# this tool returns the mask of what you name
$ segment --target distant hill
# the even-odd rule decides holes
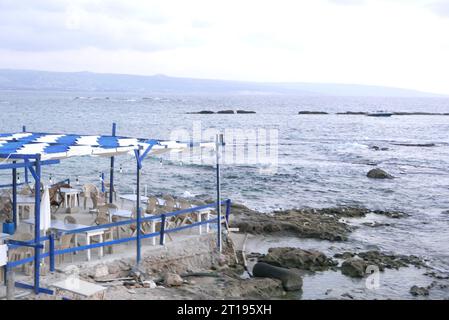
[[[377,86],[342,84],[292,83],[269,83],[200,79],[173,77],[162,75],[145,76],[118,74],[107,74],[87,72],[56,72],[21,70],[0,69],[0,90],[47,90],[70,91],[100,91],[109,92],[182,93],[239,94],[243,93],[262,94],[289,94],[310,96],[315,95],[350,96],[421,97],[438,96],[440,95],[411,90]]]

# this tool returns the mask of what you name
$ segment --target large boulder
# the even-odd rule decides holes
[[[322,271],[326,270],[330,267],[336,265],[337,263],[320,251],[310,250],[303,250],[299,248],[282,247],[280,248],[270,248],[267,255],[266,255],[258,260],[275,266],[287,268],[297,268],[302,270],[315,271]]]
[[[367,173],[367,177],[369,178],[376,179],[393,179],[394,177],[385,171],[379,168],[376,168],[371,170]]]
[[[302,289],[303,282],[301,276],[297,273],[293,271],[283,268],[277,267],[263,262],[259,262],[254,265],[253,271],[253,277],[272,278],[281,280],[284,290],[289,291],[297,291]]]
[[[360,278],[364,277],[367,266],[367,264],[363,259],[357,258],[351,258],[344,261],[341,267],[341,272],[345,275],[349,276],[350,277]]]

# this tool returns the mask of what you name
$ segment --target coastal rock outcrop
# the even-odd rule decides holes
[[[218,114],[233,114],[235,113],[234,110],[221,110],[216,113]]]
[[[187,114],[215,114],[215,112],[214,111],[206,110],[201,110],[203,111],[193,112],[187,112]]]
[[[376,179],[393,179],[394,177],[385,171],[379,168],[376,168],[371,170],[367,173],[367,177],[369,178]]]
[[[313,213],[313,211],[305,209],[305,210],[295,209],[291,210],[275,212],[271,215],[260,213],[256,215],[244,215],[236,216],[233,226],[238,227],[240,232],[255,234],[267,234],[294,235],[301,238],[314,238],[333,241],[339,241],[346,240],[349,233],[352,229],[349,225],[340,221],[338,217],[325,214]]]
[[[328,114],[327,112],[319,111],[299,111],[298,114],[301,115],[324,115]]]
[[[387,269],[398,269],[402,267],[406,267],[412,265],[418,268],[427,267],[424,261],[418,257],[413,255],[408,256],[406,255],[397,255],[385,253],[375,250],[370,251],[356,253],[346,252],[335,254],[333,258],[341,259],[345,259],[341,266],[341,270],[343,274],[353,277],[363,277],[367,266],[377,266],[381,272]]]
[[[310,271],[323,271],[338,264],[337,262],[328,257],[322,252],[314,250],[303,250],[299,248],[283,247],[271,248],[268,250],[268,254],[258,259],[260,262],[264,262],[276,266],[286,268],[295,268]]]

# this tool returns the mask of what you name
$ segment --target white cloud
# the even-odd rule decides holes
[[[183,76],[266,81],[307,81],[372,84],[386,85],[449,93],[449,36],[449,18],[446,1],[418,0],[273,0],[218,1],[210,0],[121,1],[117,0],[70,1],[66,0],[23,1],[0,0],[0,67],[58,70],[112,72],[146,74],[160,73]]]

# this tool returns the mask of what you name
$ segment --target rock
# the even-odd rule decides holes
[[[338,253],[334,255],[334,258],[340,259],[344,259],[344,260],[352,258],[356,255],[355,254],[350,252],[345,252],[343,253]]]
[[[301,276],[297,273],[287,269],[274,266],[262,262],[258,262],[253,269],[253,276],[255,277],[272,278],[276,279],[281,280],[284,290],[289,291],[297,291],[302,289],[303,282]]]
[[[433,143],[418,144],[410,143],[393,143],[391,144],[401,146],[418,147],[432,147],[437,146]]]
[[[362,225],[374,228],[383,227],[391,226],[392,225],[387,223],[371,222],[365,222],[363,223],[362,224]]]
[[[371,170],[367,173],[367,177],[374,179],[393,179],[393,176],[381,169],[377,168]]]
[[[411,287],[410,292],[413,296],[428,296],[429,294],[429,289],[424,287],[419,287],[415,285]]]
[[[449,210],[444,210],[446,211],[442,211],[441,214],[449,214]]]
[[[334,208],[325,208],[317,210],[315,211],[321,214],[323,214],[332,215],[340,217],[356,218],[357,217],[364,217],[371,211],[365,208],[353,207],[336,207]]]
[[[346,298],[353,300],[354,298],[351,294],[347,293],[343,293],[341,296],[341,297]]]
[[[120,273],[121,272],[121,268],[117,265],[113,264],[108,266],[108,273],[111,275],[116,275]]]
[[[234,110],[221,110],[216,113],[218,114],[233,114],[235,113]]]
[[[270,248],[267,255],[259,259],[260,262],[264,262],[276,266],[286,268],[297,268],[302,270],[315,271],[324,271],[337,264],[336,262],[329,258],[323,253],[315,250],[303,250],[299,248],[279,247],[281,248]]]
[[[344,261],[341,267],[341,273],[350,277],[356,277],[360,278],[365,276],[365,273],[367,266],[366,262],[362,259],[358,258],[351,258]]]
[[[183,284],[183,280],[178,274],[172,273],[167,273],[164,278],[164,284],[169,287],[180,286]]]
[[[102,264],[95,266],[94,273],[94,278],[96,279],[105,277],[109,275],[108,266],[105,265],[105,264]]]
[[[294,210],[278,211],[272,215],[261,213],[235,216],[233,226],[239,228],[239,232],[255,234],[265,234],[294,235],[301,238],[314,238],[333,241],[342,241],[347,239],[347,234],[353,229],[347,224],[339,221],[339,217],[325,214],[320,214],[319,210],[305,209],[292,209]]]
[[[323,115],[328,114],[327,112],[317,111],[299,111],[298,114],[301,115]]]
[[[420,258],[415,256],[397,255],[384,253],[377,250],[369,250],[371,251],[361,252],[356,254],[354,253],[346,252],[342,254],[337,254],[333,256],[336,258],[341,258],[349,260],[352,258],[359,259],[363,260],[366,266],[371,265],[377,266],[381,272],[387,269],[398,269],[402,267],[406,267],[412,265],[418,268],[425,267],[426,265]]]
[[[257,112],[253,111],[241,110],[237,110],[237,112],[235,113],[240,114],[254,114]]]

